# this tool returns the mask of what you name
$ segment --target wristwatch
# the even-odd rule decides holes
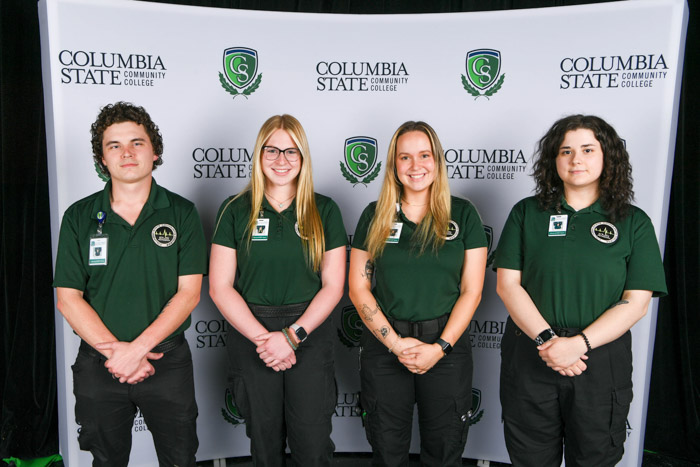
[[[453,348],[451,344],[441,338],[439,338],[434,342],[437,343],[441,347],[445,356],[446,356],[451,352]]]
[[[307,339],[308,335],[304,328],[300,326],[295,323],[289,326],[290,329],[293,330],[297,338],[300,343],[305,341]]]
[[[548,328],[543,331],[534,339],[537,345],[541,345],[550,340],[553,338],[557,337],[557,336],[551,328]]]

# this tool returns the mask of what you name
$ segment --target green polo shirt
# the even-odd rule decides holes
[[[412,238],[418,226],[406,218],[402,210],[398,212],[398,220],[402,225],[398,243],[387,243],[381,256],[375,259],[375,286],[372,291],[385,315],[398,320],[419,321],[433,319],[451,312],[460,294],[461,274],[465,258],[465,250],[487,246],[487,239],[477,210],[469,201],[459,198],[451,197],[451,222],[452,228],[443,246],[436,252],[428,247],[421,255],[420,248]],[[353,240],[353,247],[366,251],[365,240],[376,209],[376,201],[365,208],[358,223]]]
[[[553,210],[541,210],[536,199],[530,196],[516,204],[508,217],[499,242],[495,258],[495,267],[522,271],[521,283],[546,321],[556,327],[585,328],[620,299],[624,290],[650,290],[656,296],[666,295],[665,275],[658,244],[650,218],[639,208],[631,206],[628,216],[613,223],[609,223],[607,214],[598,201],[586,208],[576,211],[563,200],[560,214],[568,216],[565,235],[550,236],[550,218],[558,213]]]
[[[69,207],[64,214],[60,231],[53,286],[82,290],[84,299],[93,307],[108,329],[121,341],[130,342],[141,334],[158,316],[166,304],[177,291],[179,276],[207,273],[206,242],[198,213],[193,203],[161,187],[153,180],[150,195],[133,227],[112,211],[110,202],[111,180],[103,190],[81,200]],[[106,215],[102,230],[108,237],[106,265],[90,265],[91,237],[97,233],[98,226],[97,213],[103,211]],[[189,317],[172,335],[182,333],[190,324]]]
[[[309,267],[298,230],[296,212],[296,198],[288,208],[279,213],[273,209],[264,197],[261,218],[266,224],[266,232],[256,233],[257,240],[248,241],[247,227],[250,215],[250,194],[246,193],[238,198],[230,197],[222,203],[218,213],[212,243],[235,249],[237,254],[237,277],[234,287],[248,303],[271,306],[276,306],[300,303],[310,301],[322,287],[320,274]],[[347,238],[340,210],[333,200],[315,192],[315,201],[323,226],[326,251],[347,245]]]

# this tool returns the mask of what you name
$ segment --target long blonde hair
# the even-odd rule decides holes
[[[296,215],[300,234],[307,259],[308,265],[315,271],[320,271],[323,254],[325,250],[325,241],[323,228],[315,200],[312,176],[312,166],[307,138],[301,123],[293,116],[285,114],[270,117],[262,126],[258,134],[255,144],[251,180],[245,189],[235,197],[237,198],[249,192],[251,201],[251,210],[246,232],[250,243],[257,222],[258,214],[261,208],[265,189],[265,178],[261,166],[262,148],[273,133],[279,129],[285,130],[300,150],[301,156],[301,165],[299,174],[297,178],[296,199]]]
[[[418,131],[423,133],[429,138],[435,163],[435,178],[430,188],[430,199],[428,211],[421,221],[414,235],[414,239],[420,246],[420,254],[430,245],[434,251],[444,244],[449,224],[451,209],[451,201],[443,149],[435,131],[430,125],[421,121],[408,121],[401,125],[394,134],[390,142],[385,167],[385,174],[380,194],[373,219],[370,225],[366,241],[367,250],[373,260],[382,254],[393,223],[396,219],[397,212],[396,205],[401,199],[403,187],[396,173],[396,150],[399,137],[409,132]]]

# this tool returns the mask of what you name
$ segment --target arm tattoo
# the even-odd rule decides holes
[[[611,309],[619,305],[627,304],[630,302],[627,300],[621,300],[611,306],[609,309]]]
[[[374,265],[371,260],[367,260],[366,265],[365,263],[364,271],[361,275],[367,279],[367,280],[371,282],[374,272]]]
[[[361,310],[362,315],[366,320],[370,322],[374,319],[371,317],[377,313],[378,309],[376,308],[372,310],[365,304],[363,304]]]
[[[386,339],[389,333],[389,328],[385,326],[384,326],[379,329],[375,329],[373,332],[377,338]]]

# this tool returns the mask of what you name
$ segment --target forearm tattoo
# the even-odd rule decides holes
[[[386,325],[382,327],[373,331],[375,335],[378,339],[386,339],[389,333],[389,329]]]
[[[365,304],[363,304],[361,310],[362,316],[369,322],[373,321],[373,320],[372,316],[376,314],[378,310],[378,307],[372,310],[372,309]]]
[[[611,306],[609,309],[611,309],[619,305],[627,304],[630,302],[627,300],[621,300]]]
[[[365,263],[364,271],[361,275],[366,278],[369,282],[371,282],[373,277],[374,271],[374,265],[371,260],[367,260],[366,265]]]

